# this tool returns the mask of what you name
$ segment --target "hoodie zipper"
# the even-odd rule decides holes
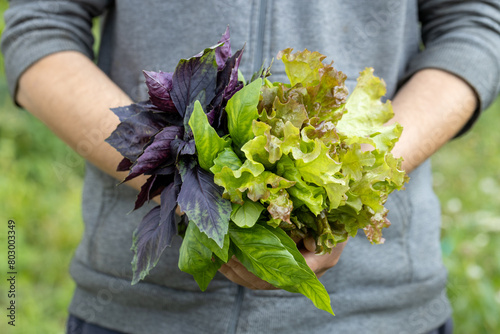
[[[264,36],[265,38],[266,19],[268,0],[259,0],[259,11],[258,24],[257,31],[258,31],[255,55],[254,57],[253,72],[257,72],[263,64],[264,59],[263,50]],[[235,299],[233,313],[232,311],[230,322],[228,326],[227,334],[235,334],[236,332],[244,298],[245,292],[245,287],[238,285]]]
[[[260,0],[259,9],[259,14],[257,32],[258,32],[257,39],[255,54],[253,67],[255,73],[259,70],[263,64],[264,58],[263,51],[264,45],[264,40],[266,28],[266,19],[268,3],[268,0]]]
[[[245,288],[242,286],[238,285],[237,288],[237,292],[234,305],[233,311],[231,315],[230,322],[228,326],[227,334],[235,334],[236,332],[237,327],[239,318],[241,311],[243,301],[245,292]]]

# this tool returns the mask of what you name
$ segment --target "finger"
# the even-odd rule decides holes
[[[319,271],[318,258],[321,255],[316,255],[315,253],[311,252],[306,249],[301,249],[300,251],[302,254],[307,264],[313,272]]]
[[[337,264],[340,258],[340,256],[345,246],[347,241],[342,243],[339,243],[332,249],[331,253],[327,253],[322,255],[318,255],[306,249],[302,249],[300,250],[306,262],[313,272],[319,277],[324,274],[327,270],[331,268]]]
[[[234,272],[235,271],[226,264],[223,264],[219,270],[226,278],[235,283],[244,287],[251,289],[255,289],[255,287],[244,280],[238,275]]]
[[[308,237],[303,240],[304,247],[310,252],[315,252],[316,250],[316,243],[313,237]]]
[[[232,269],[235,274],[239,276],[241,280],[245,281],[250,289],[257,290],[272,290],[276,289],[274,286],[258,277],[246,269],[246,268],[238,259],[234,258],[228,262],[228,266]]]
[[[249,280],[249,276],[251,273],[234,257],[228,261],[225,265],[231,273],[232,275],[236,277],[238,281],[243,283],[243,285],[251,289],[257,289],[257,286],[255,286],[253,280]]]
[[[361,147],[360,148],[362,152],[371,151],[373,151],[375,149],[373,145],[365,143],[360,144]]]
[[[226,265],[232,272],[231,275],[237,276],[238,282],[244,282],[244,286],[254,290],[272,290],[277,289],[273,285],[261,279],[252,273],[247,270],[244,266],[237,258],[233,257]]]

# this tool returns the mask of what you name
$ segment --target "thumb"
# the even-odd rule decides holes
[[[304,247],[310,252],[316,252],[316,243],[313,237],[309,236],[303,240]]]

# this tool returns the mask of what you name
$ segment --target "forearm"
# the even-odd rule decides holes
[[[132,102],[130,98],[103,73],[99,68],[86,57],[78,52],[69,51],[53,54],[41,59],[29,68],[21,77],[16,98],[18,103],[47,125],[52,131],[80,155],[105,172],[121,181],[126,176],[126,172],[116,172],[116,168],[122,157],[119,153],[104,141],[118,125],[119,120],[109,108],[126,105]],[[138,190],[145,179],[141,177],[126,183]]]
[[[470,118],[477,106],[477,97],[472,88],[463,80],[447,72],[435,69],[426,69],[416,73],[399,91],[392,102],[395,115],[392,121],[400,123],[404,128],[401,138],[392,151],[395,156],[404,158],[403,168],[408,174],[417,167],[457,134]]]

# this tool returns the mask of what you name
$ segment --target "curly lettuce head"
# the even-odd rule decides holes
[[[313,236],[316,240],[318,253],[328,252],[337,244],[356,234],[362,228],[371,243],[383,243],[382,228],[390,225],[384,204],[391,191],[402,189],[407,177],[401,169],[401,159],[396,159],[390,152],[399,138],[403,128],[399,124],[385,125],[393,116],[391,104],[380,100],[386,91],[384,82],[373,75],[373,69],[368,68],[361,72],[357,85],[349,96],[345,84],[346,76],[333,68],[332,64],[323,64],[325,57],[317,52],[304,51],[292,53],[292,49],[285,49],[277,55],[283,61],[290,84],[258,80],[245,87],[230,100],[227,107],[230,137],[239,138],[245,133],[244,140],[233,140],[233,153],[224,152],[216,162],[212,170],[215,175],[215,182],[225,188],[224,196],[241,205],[246,200],[258,201],[267,208],[268,225],[283,227],[293,237]],[[229,158],[233,161],[237,159],[238,163],[224,166],[224,161]]]

